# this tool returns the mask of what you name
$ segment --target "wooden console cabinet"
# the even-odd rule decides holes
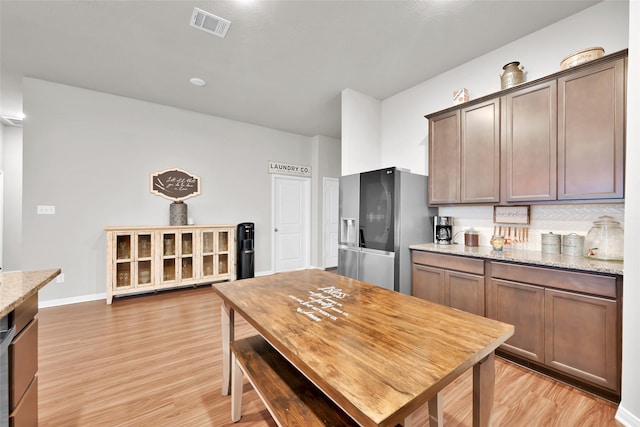
[[[227,280],[235,280],[235,225],[204,225],[199,226],[113,227],[104,228],[107,232],[107,304],[111,304],[113,297],[118,296]]]
[[[426,300],[483,316],[485,315],[484,260],[416,251],[412,251],[412,295]]]

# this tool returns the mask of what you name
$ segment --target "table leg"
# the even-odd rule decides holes
[[[443,426],[443,392],[440,392],[428,402],[429,414],[429,427],[439,427]]]
[[[231,418],[234,423],[239,421],[241,417],[242,396],[243,390],[243,376],[242,371],[239,365],[236,361],[235,354],[232,354],[232,371],[231,400]]]
[[[222,379],[222,395],[229,395],[230,389],[232,364],[230,348],[230,344],[234,339],[234,310],[228,306],[223,302],[221,306],[221,333],[222,341],[221,345],[222,349],[222,362],[223,366]]]
[[[492,420],[492,412],[494,400],[495,370],[495,357],[493,352],[473,367],[473,427],[487,427],[491,426]]]

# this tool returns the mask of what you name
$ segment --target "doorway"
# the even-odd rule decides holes
[[[272,234],[273,272],[279,272],[303,269],[309,267],[310,249],[310,179],[287,176],[273,175],[272,182],[272,200],[273,210],[272,215],[273,221]]]

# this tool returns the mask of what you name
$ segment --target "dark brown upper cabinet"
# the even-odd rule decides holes
[[[500,98],[445,113],[430,120],[429,171],[429,200],[431,204],[486,203],[500,202]]]
[[[557,85],[555,79],[511,93],[504,97],[502,146],[504,163],[503,186],[503,201],[510,202],[555,200],[557,196],[556,186],[557,146]]]
[[[425,116],[429,121],[429,201],[430,205],[521,203],[544,203],[573,200],[611,200],[622,201],[624,197],[624,178],[626,65],[627,51],[624,50],[567,70]]]
[[[625,58],[594,65],[558,79],[558,199],[619,199],[624,197],[625,74]]]
[[[460,203],[460,167],[461,145],[460,110],[455,110],[430,119],[429,163],[428,200],[430,204],[445,204]]]

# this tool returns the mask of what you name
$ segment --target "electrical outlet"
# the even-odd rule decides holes
[[[64,283],[65,277],[64,278],[64,273],[62,273],[57,276],[56,281],[58,283]]]
[[[38,205],[37,208],[37,214],[42,215],[55,215],[55,206],[49,205]]]

